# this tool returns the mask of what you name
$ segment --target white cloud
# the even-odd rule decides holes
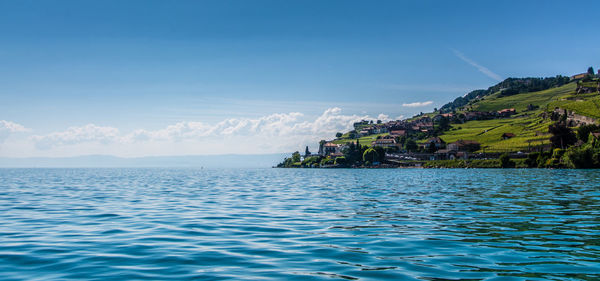
[[[480,72],[489,77],[497,81],[502,81],[502,77],[499,75],[493,72],[489,69],[479,64],[471,59],[467,57],[462,53],[457,50],[452,50],[455,55],[456,56],[460,59],[472,66],[476,68]]]
[[[91,142],[96,142],[106,144],[112,142],[117,141],[119,137],[119,130],[112,127],[103,127],[92,124],[90,124],[80,127],[69,127],[66,131],[60,132],[56,132],[41,136],[37,135],[30,137],[35,143],[38,148],[43,149],[48,149],[54,146],[70,145]]]
[[[379,119],[386,121],[390,120],[389,115],[379,114],[376,118],[372,118],[367,115],[344,115],[340,108],[334,107],[326,110],[320,115],[311,119],[298,112],[272,114],[256,118],[232,118],[211,124],[203,122],[179,122],[157,130],[137,129],[127,133],[122,133],[115,127],[104,127],[91,124],[80,127],[71,127],[64,131],[56,132],[45,135],[37,135],[30,138],[38,149],[48,151],[53,149],[62,154],[73,151],[77,151],[82,154],[106,153],[123,156],[172,155],[198,154],[259,153],[287,152],[300,149],[307,145],[315,147],[320,139],[330,139],[338,132],[343,132],[351,130],[354,122],[364,119],[369,120]]]
[[[26,128],[22,125],[9,121],[4,120],[0,120],[0,143],[3,143],[11,134],[21,132],[26,132],[30,130]]]
[[[419,102],[407,103],[403,103],[402,106],[407,107],[421,107],[428,106],[434,103],[432,102],[434,101],[426,101],[424,102]]]

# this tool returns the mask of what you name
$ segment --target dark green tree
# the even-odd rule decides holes
[[[571,129],[567,127],[564,123],[556,123],[549,126],[549,131],[552,135],[550,140],[554,148],[561,148],[563,149],[574,144],[577,140],[577,138]]]
[[[383,162],[385,158],[385,149],[383,147],[379,146],[376,146],[372,148],[377,152],[378,157],[377,157],[376,161],[381,162]]]
[[[365,150],[363,154],[363,161],[366,162],[368,161],[372,163],[373,162],[377,161],[377,160],[379,156],[375,150],[376,149],[370,148],[369,148]]]
[[[343,136],[343,133],[339,132],[336,133],[336,138],[339,138]]]
[[[515,166],[515,162],[511,160],[508,154],[506,153],[504,154],[502,154],[499,159],[500,161],[501,168],[514,168]]]
[[[404,147],[405,144],[407,140],[406,136],[398,136],[400,137],[396,137],[396,142],[403,147]]]
[[[414,152],[418,149],[418,145],[417,144],[413,139],[410,139],[406,141],[405,146],[405,150],[406,150],[410,152]]]
[[[577,129],[577,138],[581,140],[585,143],[586,142],[588,142],[588,140],[590,133],[599,131],[600,130],[600,126],[599,126],[595,124],[591,124],[587,125],[583,125],[578,128]]]
[[[525,164],[530,168],[534,168],[538,166],[537,160],[540,154],[539,152],[532,152],[534,153],[530,153],[525,161]]]
[[[295,162],[300,162],[301,160],[301,156],[299,152],[297,151],[293,153],[292,156],[292,160],[295,164]]]
[[[355,144],[353,143],[355,142],[350,142],[347,148],[343,151],[345,159],[348,164],[353,164],[358,161],[362,160],[362,155],[361,155],[359,150]]]
[[[307,156],[311,154],[309,150],[308,146],[306,146],[305,151],[305,156]]]
[[[441,131],[445,131],[449,129],[450,127],[450,122],[449,118],[442,116],[439,121],[438,125],[438,129],[441,133]]]
[[[344,166],[347,164],[346,158],[344,157],[336,157],[334,163],[335,165]]]
[[[577,147],[573,147],[568,150],[565,156],[569,167],[574,168],[582,169],[591,168],[597,167],[594,158],[594,150],[591,146],[587,145],[588,146]]]
[[[594,70],[592,66],[590,66],[587,71],[587,72],[590,76],[594,76],[595,74]]]

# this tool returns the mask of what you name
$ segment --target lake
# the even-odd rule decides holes
[[[0,280],[316,280],[463,280],[600,280],[600,171],[596,170],[404,169],[354,170],[344,169],[0,169]]]

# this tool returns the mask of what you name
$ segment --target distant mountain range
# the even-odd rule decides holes
[[[186,168],[265,168],[272,167],[286,155],[286,153],[280,153],[278,154],[242,155],[207,155],[185,156],[159,156],[147,157],[127,158],[105,155],[91,155],[85,156],[56,158],[48,157],[18,158],[0,158],[0,168],[59,168],[84,167],[97,168],[120,167],[163,167]]]

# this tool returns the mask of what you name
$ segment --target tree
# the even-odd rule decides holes
[[[321,158],[320,166],[331,165],[335,163],[335,160],[330,158],[323,158],[322,160]]]
[[[398,136],[400,137],[396,137],[396,142],[402,146],[402,148],[405,144],[407,140],[406,136]]]
[[[411,151],[416,151],[418,149],[418,145],[417,144],[414,140],[410,139],[406,141],[405,145],[405,149],[410,152]]]
[[[336,165],[340,165],[342,166],[346,164],[347,162],[345,157],[336,157],[334,163]]]
[[[343,150],[344,155],[345,159],[348,164],[353,164],[358,161],[362,160],[362,154],[360,154],[360,149],[358,149],[354,142],[350,142],[350,143],[347,148]]]
[[[539,152],[532,152],[534,153],[530,153],[525,161],[525,163],[529,168],[533,168],[538,167],[538,165],[537,160],[540,154]]]
[[[588,125],[584,125],[577,128],[577,138],[581,140],[585,143],[586,142],[588,142],[588,140],[590,133],[600,130],[600,126],[594,124],[590,124]]]
[[[554,148],[561,148],[563,149],[574,144],[577,140],[577,138],[571,129],[562,123],[556,123],[549,126],[549,132],[553,135],[550,140]]]
[[[292,160],[294,163],[302,161],[301,160],[301,156],[299,152],[297,151],[293,153],[292,156]]]
[[[339,138],[343,136],[343,133],[339,132],[337,132],[335,136],[337,137],[335,138]]]
[[[595,163],[594,158],[594,151],[592,147],[588,145],[581,147],[573,147],[568,150],[565,156],[568,167],[581,169],[582,168],[593,168]]]
[[[308,146],[306,146],[305,151],[305,156],[307,156],[311,154],[309,150]]]
[[[436,144],[434,142],[430,142],[427,146],[427,152],[431,153],[435,153],[433,152],[437,151],[437,149]]]
[[[441,131],[445,131],[449,129],[450,127],[450,121],[448,117],[442,116],[439,121],[438,126],[439,130]]]
[[[587,72],[590,76],[594,76],[595,75],[594,70],[592,66],[590,66],[587,71]]]
[[[377,160],[379,156],[375,150],[376,149],[370,148],[366,150],[365,150],[363,154],[363,161],[367,162],[368,161],[372,163],[373,162],[377,161]]]
[[[501,168],[511,168],[515,167],[516,163],[510,159],[509,155],[506,153],[503,154],[499,157]]]
[[[381,124],[383,122],[380,120],[375,121],[378,123],[376,124]]]
[[[383,162],[385,158],[385,149],[383,147],[379,146],[376,146],[372,148],[377,152],[378,158],[377,156],[377,161],[379,162]]]
[[[324,154],[323,148],[324,146],[324,144],[328,141],[322,140],[319,143],[319,149],[318,153],[322,155]]]
[[[310,156],[312,157],[305,158],[301,163],[303,167],[311,167],[318,166],[320,162],[321,158],[320,156]]]

